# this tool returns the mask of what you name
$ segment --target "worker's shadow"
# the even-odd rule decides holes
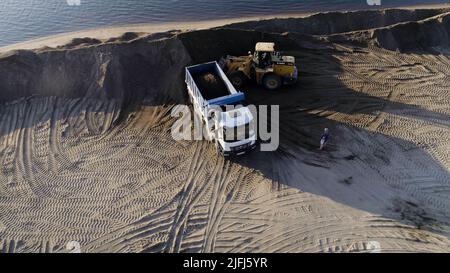
[[[341,204],[433,232],[448,235],[450,222],[441,199],[449,199],[448,183],[450,174],[446,168],[432,157],[424,148],[433,143],[414,143],[406,138],[415,129],[408,127],[415,123],[426,123],[437,128],[450,125],[450,118],[448,114],[434,112],[418,106],[394,101],[386,97],[368,95],[375,90],[355,90],[340,80],[344,73],[343,67],[337,56],[350,53],[330,48],[296,48],[288,52],[295,55],[300,72],[299,82],[295,86],[287,87],[275,92],[253,86],[246,88],[246,96],[250,104],[261,105],[280,105],[279,123],[280,141],[278,149],[273,152],[255,151],[245,156],[230,159],[238,164],[257,170],[272,181],[274,191],[292,188],[329,198]],[[383,117],[384,113],[398,116],[398,120],[405,121],[396,136],[385,134],[382,127],[396,126],[393,121]],[[330,127],[332,138],[325,151],[318,151],[320,137],[325,127]],[[376,88],[369,78],[354,74],[368,88]]]

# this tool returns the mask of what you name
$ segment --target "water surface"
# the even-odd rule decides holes
[[[97,27],[144,23],[158,23],[192,21],[221,19],[246,16],[256,16],[317,11],[366,9],[371,8],[365,0],[231,0],[225,1],[215,0],[91,0],[0,0],[0,46],[11,44],[50,35]],[[449,1],[381,0],[382,8],[406,5],[438,3],[444,3]],[[80,1],[80,5],[69,4]]]

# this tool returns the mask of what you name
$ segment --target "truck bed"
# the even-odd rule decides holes
[[[201,94],[205,100],[209,100],[221,97],[230,95],[231,94],[226,85],[224,81],[220,75],[215,64],[211,63],[212,64],[206,64],[189,68],[190,73]]]

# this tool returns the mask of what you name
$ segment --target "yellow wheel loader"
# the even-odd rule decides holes
[[[249,80],[255,80],[257,84],[263,85],[267,90],[274,90],[278,89],[284,84],[293,84],[297,81],[298,75],[298,71],[295,62],[295,58],[292,56],[284,56],[281,52],[275,51],[275,43],[260,42],[256,44],[254,53],[249,52],[248,56],[228,56],[220,60],[220,65],[227,75],[233,85],[239,88],[246,84]]]

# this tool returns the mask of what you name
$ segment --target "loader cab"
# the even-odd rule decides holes
[[[253,62],[254,62],[256,67],[263,69],[264,69],[272,65],[272,55],[274,54],[275,50],[274,51],[275,44],[273,43],[268,43],[260,42],[256,44],[253,58]]]
[[[263,69],[268,67],[272,65],[271,54],[271,52],[266,52],[258,51],[260,52],[255,52],[254,62],[257,67]]]

